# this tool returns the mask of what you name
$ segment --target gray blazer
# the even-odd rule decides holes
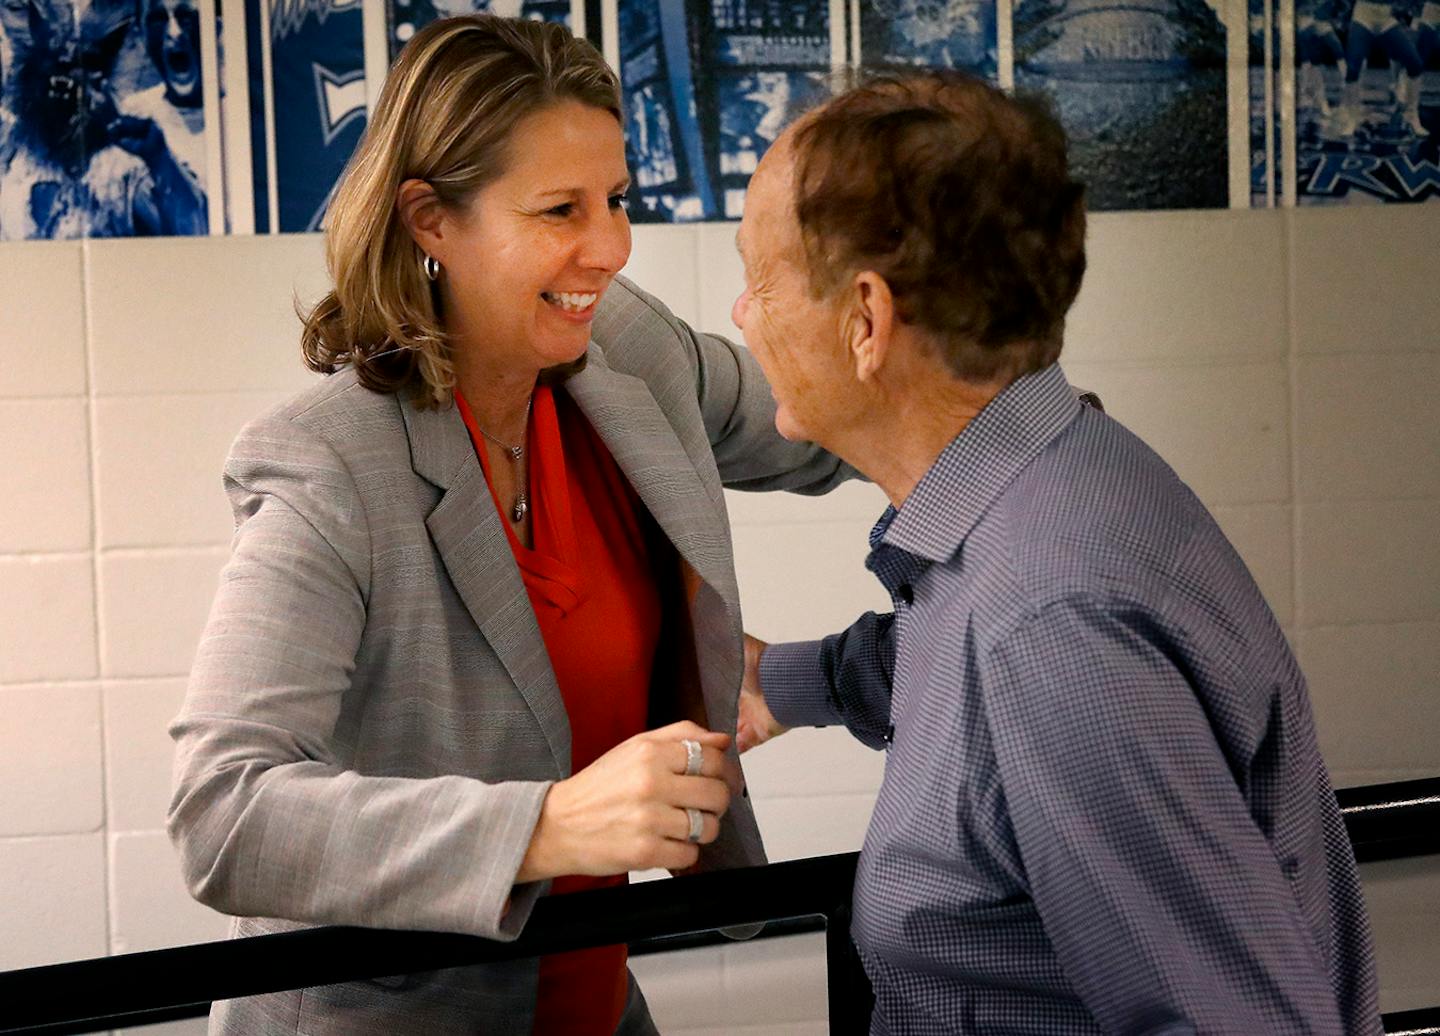
[[[178,745],[169,827],[194,897],[237,918],[233,933],[244,936],[324,924],[463,932],[505,941],[518,935],[545,883],[513,884],[549,784],[571,774],[568,720],[529,601],[472,445],[456,410],[418,410],[403,396],[370,393],[349,371],[336,374],[245,427],[233,446],[224,474],[238,529],[172,734]],[[678,554],[676,586],[667,617],[673,660],[658,669],[651,702],[655,724],[687,716],[715,730],[734,731],[742,663],[740,610],[722,487],[822,492],[853,473],[828,454],[778,437],[769,389],[749,353],[719,338],[695,333],[631,283],[617,278],[600,305],[585,369],[565,384]],[[282,993],[215,1005],[212,1033],[529,1033],[539,965],[533,960]],[[748,798],[737,798],[701,859],[703,869],[761,863],[764,851]],[[648,1017],[634,989],[625,1031],[648,1032]]]

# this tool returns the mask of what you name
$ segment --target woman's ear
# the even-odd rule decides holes
[[[413,178],[403,182],[398,189],[396,199],[397,212],[418,247],[428,255],[434,256],[443,263],[444,259],[438,253],[443,249],[445,216],[445,210],[433,187],[424,180]]]

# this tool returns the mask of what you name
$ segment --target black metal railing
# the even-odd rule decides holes
[[[761,937],[825,930],[830,1031],[841,1036],[868,1032],[872,993],[849,938],[850,902],[858,853],[848,853],[541,899],[518,940],[506,943],[453,934],[328,927],[87,960],[0,973],[0,1034],[62,1034],[91,1032],[206,1015],[211,1001],[353,980],[509,960],[625,941],[636,954],[726,942],[720,931],[769,922]],[[1440,853],[1440,778],[1342,790],[1337,795],[1358,859],[1364,862]],[[1396,1035],[1440,1034],[1439,1007],[1386,1015],[1385,1032]]]
[[[1336,794],[1357,860],[1362,863],[1440,853],[1440,778],[1423,779],[1340,789]]]

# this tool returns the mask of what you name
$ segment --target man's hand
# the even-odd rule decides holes
[[[742,753],[783,733],[790,729],[777,722],[766,703],[760,681],[759,669],[760,661],[767,644],[745,633],[744,638],[744,675],[740,692],[736,742],[738,750]]]

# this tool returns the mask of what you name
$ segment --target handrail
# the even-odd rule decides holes
[[[0,973],[0,1035],[80,1033],[205,1015],[212,1001],[346,981],[528,957],[628,941],[636,953],[723,941],[723,936],[694,937],[698,933],[784,920],[786,935],[798,929],[826,930],[831,1033],[843,1034],[867,1032],[872,993],[848,936],[850,901],[858,853],[847,853],[540,899],[519,938],[507,944],[466,935],[340,927],[319,928],[79,961]],[[1440,778],[1341,790],[1337,797],[1358,858],[1366,862],[1440,852]],[[1440,1008],[1386,1015],[1388,1033],[1440,1033]]]
[[[325,927],[72,962],[0,973],[0,1033],[78,1033],[203,1014],[211,1001],[338,982],[508,960],[693,931],[738,928],[777,919],[819,915],[827,919],[827,933],[839,932],[845,945],[828,947],[831,954],[848,947],[848,909],[858,853],[847,853],[539,899],[520,937],[509,943],[465,935],[346,927]],[[854,985],[830,991],[832,1016],[855,1014]],[[92,997],[77,996],[77,990],[95,990]]]
[[[1358,861],[1362,863],[1440,853],[1440,778],[1421,779],[1347,788],[1336,792],[1342,815]]]

